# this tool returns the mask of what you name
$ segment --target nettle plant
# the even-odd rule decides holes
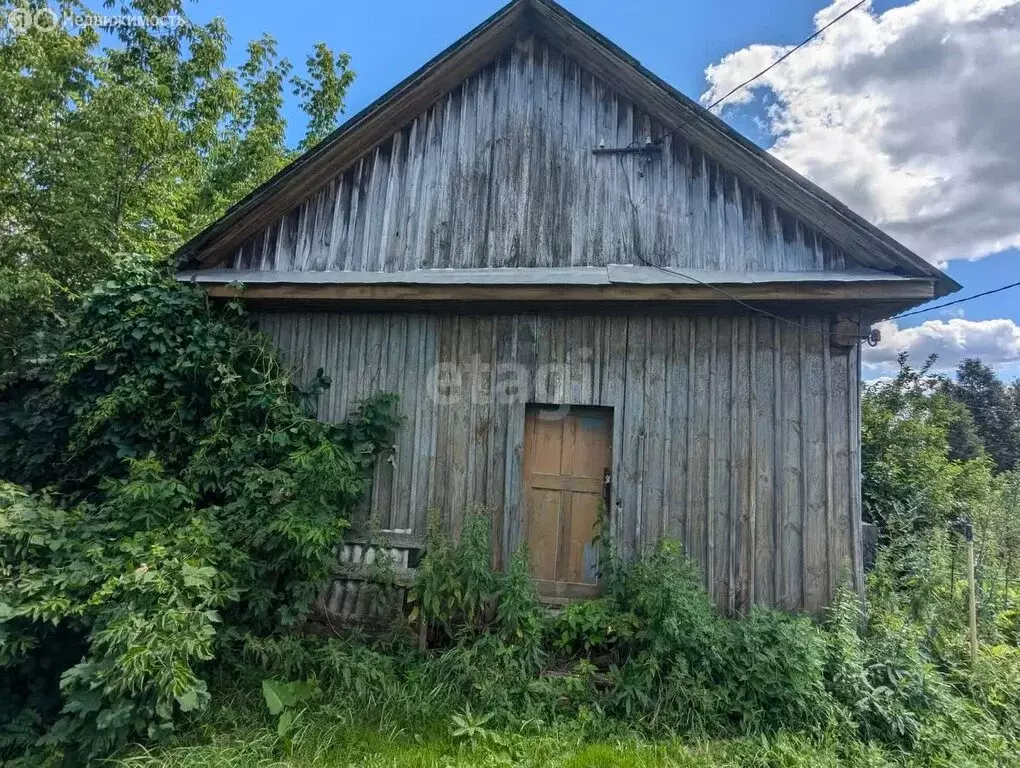
[[[239,304],[211,305],[202,292],[147,269],[133,268],[96,287],[79,306],[49,353],[20,368],[0,400],[0,478],[0,558],[0,758],[14,757],[41,737],[82,759],[106,753],[127,739],[152,739],[170,730],[180,714],[202,709],[209,698],[202,671],[246,635],[264,635],[301,623],[334,563],[334,550],[352,514],[369,490],[375,460],[390,450],[399,421],[395,396],[381,395],[367,402],[344,424],[316,422],[308,405],[326,381],[320,374],[313,389],[298,388],[267,336],[253,329]]]

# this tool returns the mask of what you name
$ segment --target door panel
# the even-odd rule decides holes
[[[559,492],[535,488],[529,496],[529,508],[533,511],[528,533],[528,543],[532,560],[533,576],[538,579],[552,581],[556,579],[555,571],[559,544],[559,529],[561,496]]]
[[[526,538],[532,557],[532,573],[542,593],[566,596],[593,593],[597,578],[597,552],[593,540],[605,484],[605,473],[611,465],[612,418],[610,409],[579,407],[546,409],[530,405],[526,410],[524,462],[524,489]]]
[[[569,497],[570,511],[566,524],[565,548],[561,552],[559,561],[560,571],[557,575],[559,580],[578,583],[593,583],[597,581],[597,555],[592,541],[594,537],[598,514],[598,507],[601,497],[601,488],[597,494],[587,493],[571,493]]]

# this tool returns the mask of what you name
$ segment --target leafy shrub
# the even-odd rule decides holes
[[[744,620],[729,620],[718,614],[706,592],[699,572],[676,542],[666,541],[636,562],[613,564],[604,597],[568,604],[544,623],[538,612],[525,554],[517,553],[504,580],[498,578],[495,635],[453,634],[461,643],[429,661],[426,686],[451,690],[450,701],[461,701],[477,712],[496,713],[495,723],[548,722],[570,717],[602,724],[606,715],[643,723],[649,728],[720,733],[768,731],[784,727],[806,727],[826,724],[837,708],[824,683],[826,647],[821,634],[809,621],[758,607]],[[487,539],[466,537],[455,547],[443,536],[432,543],[419,576],[417,600],[429,602],[433,616],[467,615],[457,597],[469,592],[462,574],[470,574],[475,583],[492,583],[457,563],[481,563],[481,559],[457,555],[461,546],[488,554]],[[534,677],[536,654],[517,654],[522,638],[543,624],[556,667],[554,674]],[[567,671],[578,655],[587,658]],[[602,664],[602,673],[589,660]]]
[[[15,485],[0,485],[0,530],[5,568],[3,576],[5,646],[17,649],[2,661],[16,666],[29,654],[44,664],[55,633],[86,632],[88,651],[84,658],[64,670],[60,680],[63,702],[62,717],[48,735],[48,741],[88,744],[96,755],[108,751],[128,732],[155,738],[170,728],[175,711],[188,712],[202,707],[208,699],[205,683],[198,678],[193,666],[211,658],[220,609],[237,596],[230,579],[217,567],[221,551],[218,524],[196,512],[193,495],[180,483],[163,477],[157,461],[135,462],[129,479],[109,482],[103,504],[83,503],[67,511],[31,497]],[[133,526],[130,513],[139,498],[146,502]]]
[[[550,631],[552,647],[559,652],[569,655],[583,654],[589,656],[612,652],[633,638],[636,619],[632,613],[622,610],[613,599],[599,598],[569,604],[560,610],[554,617]]]
[[[546,650],[552,667],[538,670],[498,617],[481,632],[461,632],[456,643],[422,654],[409,646],[369,647],[355,641],[287,635],[247,638],[246,659],[277,678],[299,680],[315,675],[324,692],[301,722],[405,733],[415,738],[455,739],[458,750],[471,746],[505,750],[513,734],[555,734],[554,740],[685,736],[752,736],[726,745],[733,765],[1015,765],[1018,660],[1013,649],[985,650],[973,673],[966,659],[966,646],[955,642],[931,643],[931,635],[887,597],[870,604],[866,616],[857,593],[842,593],[824,626],[759,607],[744,618],[725,618],[713,609],[697,573],[675,545],[668,543],[635,563],[618,563],[619,579],[605,598],[578,605],[611,622],[623,613],[621,605],[636,606],[633,634],[618,640],[614,651],[578,661]],[[519,754],[485,753],[494,764],[518,759]],[[526,559],[519,556],[511,570],[526,574]],[[612,750],[591,750],[595,765]],[[499,594],[514,599],[507,588],[508,575]]]
[[[41,366],[13,380],[0,403],[0,475],[21,482],[0,486],[0,565],[1,699],[33,706],[32,718],[0,705],[3,757],[14,756],[42,734],[81,759],[104,754],[126,739],[154,739],[168,732],[181,714],[201,710],[209,699],[202,669],[244,633],[265,634],[300,623],[333,565],[335,547],[352,513],[369,490],[375,457],[389,449],[398,422],[394,396],[378,396],[345,424],[320,424],[307,407],[316,392],[296,387],[266,335],[250,329],[238,304],[214,307],[199,290],[137,268],[97,287],[73,314],[58,346]],[[32,495],[28,489],[52,487],[48,495]],[[81,650],[77,657],[66,656],[64,648]]]
[[[546,624],[539,605],[537,591],[530,572],[530,555],[526,545],[518,549],[510,559],[506,577],[499,592],[496,619],[499,636],[505,643],[519,646],[526,657],[535,665],[540,664],[542,653],[541,645]]]
[[[637,562],[619,568],[619,581],[614,587],[619,606],[626,606],[632,615],[632,638],[620,644],[626,649],[621,665],[614,671],[612,699],[618,711],[629,717],[645,713],[652,725],[662,724],[678,730],[716,733],[768,731],[783,727],[809,727],[825,723],[834,706],[824,686],[825,645],[809,621],[757,606],[746,619],[728,619],[719,615],[705,590],[698,568],[684,555],[679,543],[667,540]]]
[[[425,556],[419,567],[416,582],[409,595],[409,599],[414,605],[410,617],[412,621],[420,619],[448,639],[484,630],[491,616],[501,579],[493,570],[489,532],[490,517],[484,509],[472,509],[465,513],[460,539],[454,544],[443,530],[438,510],[430,510]]]
[[[967,692],[980,705],[981,709],[996,719],[1002,732],[1008,734],[1020,734],[1020,649],[1002,645],[983,648],[972,674],[967,681]]]
[[[727,719],[742,732],[748,733],[825,725],[834,714],[834,705],[825,688],[824,677],[826,650],[823,636],[809,619],[795,617],[756,605],[746,619],[726,622],[728,639],[721,674],[726,686]]]
[[[845,592],[834,604],[825,632],[828,648],[826,679],[829,690],[842,706],[854,736],[892,751],[913,755],[918,765],[971,763],[981,755],[984,764],[999,764],[1008,751],[1007,744],[1016,739],[1019,659],[1004,648],[985,650],[972,670],[961,634],[934,644],[934,628],[922,626],[886,599],[872,604],[864,623],[858,596]]]
[[[473,713],[468,705],[463,712],[452,716],[451,737],[456,740],[469,743],[473,745],[479,742],[492,741],[498,741],[498,735],[484,726],[494,716],[491,712],[478,715]]]
[[[704,581],[696,565],[683,554],[682,545],[675,540],[663,540],[648,554],[620,570],[619,582],[615,587],[618,603],[631,609],[640,628],[636,635],[639,649],[648,653],[659,662],[674,658],[681,660],[695,674],[705,673],[719,662],[719,653],[722,645],[720,635],[720,619],[703,585]]]
[[[313,677],[305,681],[283,681],[265,678],[262,682],[263,696],[270,714],[278,717],[277,732],[280,737],[286,739],[306,710],[306,705],[320,693],[318,683]]]
[[[995,618],[996,628],[1002,638],[1013,647],[1020,647],[1020,610],[1016,609],[1010,609],[998,613]]]

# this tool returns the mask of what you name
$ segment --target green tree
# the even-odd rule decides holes
[[[335,115],[344,111],[346,94],[354,78],[354,73],[350,69],[350,56],[346,53],[335,54],[322,42],[315,45],[314,53],[307,57],[306,64],[309,75],[307,79],[297,77],[293,79],[295,95],[301,96],[301,107],[310,116],[305,137],[297,149],[304,151],[323,139],[335,126]]]
[[[1020,413],[1020,379],[1016,379],[1010,384],[1008,389],[1009,395],[1013,403],[1013,407],[1016,409],[1017,413]]]
[[[954,460],[950,437],[955,424],[966,419],[963,406],[947,394],[945,380],[929,373],[935,358],[930,359],[919,369],[909,366],[906,355],[900,355],[900,371],[894,379],[866,386],[862,400],[862,495],[865,520],[881,525],[885,538],[907,543],[911,536],[942,527],[948,521],[970,512],[970,505],[987,487],[988,460],[982,456],[963,460]]]
[[[1015,468],[1020,460],[1020,412],[1006,387],[991,368],[979,359],[965,359],[957,369],[955,381],[947,388],[954,399],[965,405],[972,417],[976,431],[999,472]]]
[[[288,82],[309,120],[303,147],[319,139],[335,126],[353,77],[348,54],[336,55],[320,42],[308,60],[308,77],[292,76],[290,62],[279,57],[274,40],[267,35],[248,44],[245,63],[234,69],[226,64],[229,35],[221,18],[201,26],[186,19],[182,0],[129,0],[102,12],[176,18],[178,23],[149,26],[122,26],[105,30],[62,24],[0,29],[0,233],[0,370],[9,365],[10,357],[31,347],[28,331],[100,278],[128,253],[166,259],[179,244],[280,168],[293,155],[285,144],[286,125],[282,114]],[[19,10],[35,13],[45,6],[44,0],[0,0],[0,18]],[[83,14],[89,9],[77,0],[63,0],[59,12]]]
[[[956,417],[949,425],[948,429],[949,451],[949,457],[955,460],[964,461],[985,455],[984,445],[972,415],[967,408],[962,406],[956,409]],[[947,381],[943,391],[950,390],[953,384]]]

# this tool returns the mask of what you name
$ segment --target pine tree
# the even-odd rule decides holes
[[[1016,467],[1020,461],[1020,410],[1018,406],[1015,387],[1007,388],[990,367],[978,359],[971,358],[963,361],[957,369],[955,381],[949,387],[950,394],[968,409],[972,417],[976,431],[998,471],[1005,471]]]

